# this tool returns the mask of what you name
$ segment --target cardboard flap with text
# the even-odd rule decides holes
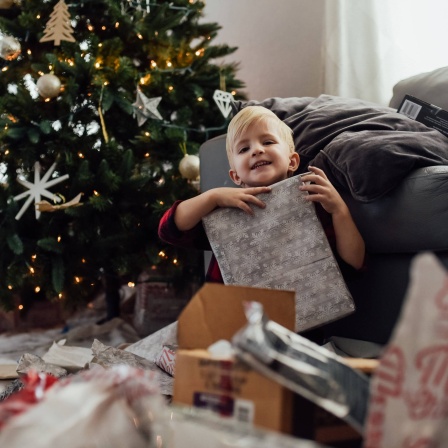
[[[295,320],[295,295],[294,291],[277,290],[210,283],[206,283],[193,297],[181,313],[178,319],[178,342],[179,348],[190,349],[205,349],[215,342],[221,339],[230,340],[236,332],[246,325],[247,321],[244,312],[243,303],[247,301],[256,301],[261,303],[270,319],[294,332]]]

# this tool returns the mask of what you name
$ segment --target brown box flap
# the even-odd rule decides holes
[[[230,340],[234,334],[244,326],[247,322],[244,312],[243,303],[247,301],[256,301],[262,304],[269,319],[274,321],[288,329],[294,332],[295,320],[295,295],[294,291],[277,290],[229,285],[224,285],[216,283],[206,283],[193,297],[181,313],[178,319],[178,343],[180,348],[190,349],[197,348],[206,348],[213,343],[221,339]]]

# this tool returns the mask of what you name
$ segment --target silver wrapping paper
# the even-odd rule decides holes
[[[369,399],[369,380],[365,375],[353,369],[343,362],[343,358],[270,320],[264,314],[262,306],[259,302],[249,302],[245,304],[248,323],[245,327],[235,334],[232,340],[237,356],[245,361],[255,369],[345,421],[362,435]]]
[[[296,294],[296,330],[300,332],[335,320],[353,312],[355,308],[351,295],[347,288],[313,204],[303,198],[309,194],[298,189],[301,182],[300,176],[295,176],[271,186],[271,192],[257,196],[266,203],[266,208],[253,207],[254,216],[249,215],[241,210],[233,208],[219,208],[203,218],[203,223],[213,251],[216,257],[226,284],[288,290],[294,290]]]

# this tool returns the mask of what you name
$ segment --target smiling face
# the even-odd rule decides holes
[[[256,119],[236,137],[229,152],[229,160],[231,167],[229,174],[235,184],[245,187],[267,186],[285,179],[296,170],[299,164],[299,157],[297,153],[291,151],[290,147],[281,134],[279,124],[276,118],[264,116]]]

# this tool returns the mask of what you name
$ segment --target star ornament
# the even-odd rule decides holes
[[[56,163],[54,163],[41,179],[41,167],[38,161],[34,166],[34,183],[18,178],[17,182],[29,189],[29,190],[16,196],[13,198],[16,202],[28,196],[29,196],[14,219],[19,220],[34,200],[35,205],[36,204],[40,203],[42,196],[50,199],[56,202],[61,202],[62,199],[48,191],[47,188],[57,184],[69,178],[69,175],[64,175],[60,177],[48,180],[52,174],[56,167]],[[37,220],[40,216],[40,210],[36,207],[35,211]]]
[[[163,97],[158,97],[150,98],[146,97],[138,88],[137,93],[136,101],[132,104],[134,112],[134,114],[137,118],[138,125],[141,126],[145,123],[148,118],[158,119],[161,120],[163,119],[159,112],[158,113],[157,107]]]

